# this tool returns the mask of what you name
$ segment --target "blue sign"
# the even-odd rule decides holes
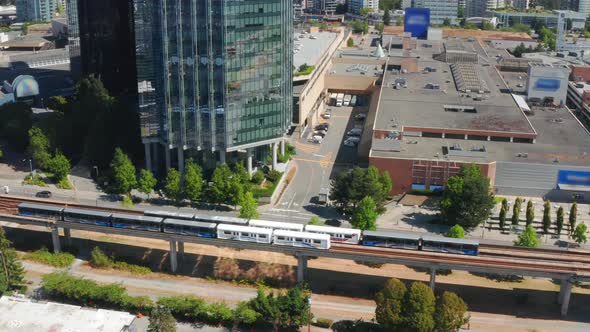
[[[555,91],[559,90],[561,83],[561,81],[557,79],[538,79],[535,83],[534,89],[536,90],[549,91]]]
[[[579,186],[590,187],[590,172],[586,171],[577,171],[563,170],[559,170],[558,175],[558,185],[562,187],[559,188],[563,190],[562,185],[569,186]]]
[[[428,30],[430,23],[430,9],[426,8],[408,8],[405,10],[404,25],[404,32],[408,32],[412,34],[410,36],[421,39],[426,39],[428,34]]]

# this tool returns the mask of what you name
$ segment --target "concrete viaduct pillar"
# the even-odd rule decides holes
[[[431,268],[430,273],[430,280],[429,285],[433,292],[434,292],[435,288],[436,268]]]
[[[307,258],[305,255],[299,254],[297,256],[298,260],[297,275],[297,280],[298,284],[302,284],[304,283],[307,276]]]
[[[178,253],[180,257],[181,266],[184,261],[184,242],[180,241],[178,241]]]
[[[272,169],[275,170],[277,169],[277,158],[278,160],[277,151],[278,153],[277,149],[278,147],[276,142],[274,143],[272,143]]]
[[[572,283],[567,279],[563,279],[561,280],[560,291],[558,297],[558,302],[561,306],[561,315],[562,317],[566,317],[567,315],[572,288]]]
[[[253,163],[252,152],[249,148],[247,151],[247,170],[250,177],[252,176],[253,170]]]
[[[59,233],[59,228],[57,227],[51,227],[51,234],[52,238],[53,248],[54,253],[60,253],[61,251],[61,247]]]
[[[64,239],[66,247],[71,247],[71,232],[69,228],[64,228]]]
[[[176,274],[178,265],[177,262],[177,254],[176,241],[172,240],[170,242],[170,254],[171,272]]]

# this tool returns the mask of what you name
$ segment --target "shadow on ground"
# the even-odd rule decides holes
[[[548,291],[522,288],[517,286],[513,290],[438,283],[436,283],[436,294],[446,291],[456,292],[466,301],[471,311],[495,314],[513,315],[522,318],[559,319],[559,307],[556,302],[558,291]],[[311,290],[317,294],[333,295],[371,299],[386,281],[387,277],[358,274],[354,271],[340,272],[317,269],[308,269]],[[168,252],[163,250],[123,244],[101,242],[101,235],[94,239],[78,239],[74,232],[72,240],[73,247],[77,247],[78,257],[87,258],[93,247],[98,246],[107,253],[127,262],[148,266],[158,272],[170,272]],[[252,273],[262,273],[261,264],[253,261],[243,260],[222,259],[212,256],[186,253],[183,258],[179,258],[179,275],[207,278],[220,274],[230,275],[235,272],[227,271],[228,266]],[[36,250],[44,246],[51,248],[50,232],[5,227],[7,237],[12,241],[17,250],[28,251]],[[590,323],[590,294],[572,294],[568,320]],[[292,286],[294,281],[295,267],[276,264],[266,264],[273,267],[269,270],[277,271],[282,279],[277,281],[277,286]],[[226,260],[223,265],[218,262]],[[403,280],[408,283],[413,280]]]

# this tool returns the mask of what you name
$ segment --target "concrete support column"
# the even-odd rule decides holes
[[[561,316],[563,317],[567,316],[572,287],[572,283],[571,283],[567,280],[562,280],[562,283],[560,289],[560,296],[562,293],[561,300],[562,300],[561,305]]]
[[[514,142],[514,138],[512,137],[510,137],[510,143],[513,143]]]
[[[272,146],[272,169],[275,170],[276,170],[277,166],[277,147],[278,149],[277,143],[273,143]]]
[[[468,140],[468,136],[469,135],[465,134],[464,139],[467,140]]]
[[[536,139],[534,138],[532,141],[533,145],[534,144],[536,143]]]
[[[444,139],[446,135],[445,134],[443,131],[442,136],[443,140]]]
[[[178,161],[178,170],[182,177],[184,174],[184,151],[182,146],[179,146],[177,149]]]
[[[151,143],[147,142],[148,143],[144,143],[145,154],[145,158],[146,168],[148,171],[152,171],[151,151]]]
[[[219,151],[220,157],[219,161],[221,164],[225,164],[226,162],[226,155],[225,151]]]
[[[177,256],[176,245],[176,241],[172,240],[171,242],[170,240],[170,255],[171,271],[172,273],[176,273],[177,269]]]
[[[491,141],[491,136],[487,136],[487,141]]]
[[[280,151],[281,155],[283,155],[284,157],[285,153],[285,140],[283,140],[285,139],[281,140],[280,147]]]
[[[165,145],[165,159],[166,173],[171,167],[171,153],[170,149],[168,145]]]
[[[298,284],[302,284],[305,280],[307,275],[307,257],[303,255],[298,255],[297,279]]]
[[[53,245],[53,249],[54,253],[60,253],[61,251],[61,247],[59,235],[59,229],[56,227],[52,227],[51,230],[52,241]]]
[[[184,261],[184,242],[178,241],[178,253],[180,257],[180,262],[183,263]]]
[[[434,293],[435,287],[436,269],[432,268],[431,270],[430,279],[429,285]]]
[[[253,159],[250,151],[248,149],[247,164],[247,170],[249,175],[251,176],[253,172]]]
[[[64,238],[65,244],[67,247],[71,247],[71,232],[69,228],[64,228]]]

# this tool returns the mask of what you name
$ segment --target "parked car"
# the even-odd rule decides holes
[[[350,102],[350,106],[356,106],[357,102],[357,96],[355,96],[353,95]]]
[[[367,115],[366,113],[360,113],[356,115],[355,114],[355,119],[359,120],[363,120],[366,119]]]
[[[349,131],[348,130],[347,136],[361,136],[362,132],[362,129],[358,128],[354,128]]]
[[[321,144],[323,140],[323,137],[318,135],[315,135],[311,137],[310,142],[317,144]]]
[[[49,191],[41,191],[36,193],[36,197],[41,198],[50,198],[52,197],[52,193]]]
[[[330,119],[331,117],[331,112],[330,110],[326,110],[323,114],[322,117],[325,119]]]
[[[318,131],[314,131],[313,136],[321,136],[322,138],[326,136],[327,132],[326,132],[322,130]]]
[[[315,130],[323,130],[327,132],[329,128],[329,124],[327,123],[322,123],[324,124],[320,124],[315,127]]]

